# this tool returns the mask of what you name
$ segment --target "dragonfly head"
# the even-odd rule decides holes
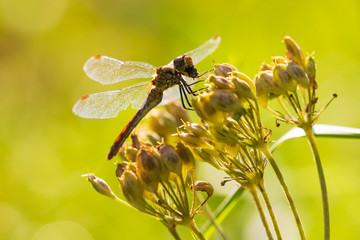
[[[192,78],[196,78],[200,76],[199,75],[196,68],[195,68],[191,57],[186,55],[181,55],[183,56],[178,57],[173,60],[173,64],[175,69],[180,72],[180,73]]]

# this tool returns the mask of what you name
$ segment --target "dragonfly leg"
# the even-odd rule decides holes
[[[195,109],[191,108],[192,106],[188,99],[188,98],[183,85],[179,84],[179,88],[181,100],[182,105],[184,108],[184,109],[189,110],[193,110]],[[184,97],[185,99],[185,100],[189,107],[187,107],[185,106]]]
[[[200,75],[198,76],[199,78],[206,74],[206,73],[210,72],[214,70],[214,68],[210,70],[208,70],[204,72]]]

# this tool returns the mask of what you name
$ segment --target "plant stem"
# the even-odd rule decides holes
[[[267,144],[265,144],[261,149],[261,150],[264,154],[270,163],[282,187],[287,199],[290,206],[296,222],[301,239],[304,240],[306,239],[305,233],[302,224],[297,210],[289,190],[280,170],[271,153],[269,149]]]
[[[188,226],[195,235],[201,240],[206,240],[206,239],[199,229],[197,227],[194,221],[192,219],[189,224],[188,225]]]
[[[254,200],[257,207],[258,211],[260,215],[260,217],[264,227],[269,240],[273,240],[273,236],[272,235],[267,221],[262,207],[259,199],[256,192],[256,188],[253,186],[251,186],[246,188],[251,194]]]
[[[265,189],[265,186],[263,181],[262,180],[260,184],[259,182],[258,189],[259,189],[261,194],[262,194],[264,200],[270,216],[273,224],[276,235],[278,240],[281,240],[282,238],[278,224],[270,202],[269,198]]]
[[[178,233],[177,232],[175,227],[177,226],[175,225],[170,223],[164,220],[160,221],[165,225],[174,238],[176,240],[181,240],[181,239]]]
[[[303,128],[307,137],[310,146],[313,154],[314,160],[315,161],[318,173],[321,189],[323,205],[324,225],[324,238],[325,240],[329,240],[330,238],[330,226],[329,207],[328,198],[326,184],[325,177],[323,169],[321,162],[320,157],[315,138],[312,127],[311,125],[305,125]]]

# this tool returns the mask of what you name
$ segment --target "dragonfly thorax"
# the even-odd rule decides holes
[[[182,56],[175,58],[173,61],[174,68],[182,74],[183,74],[188,77],[195,78],[199,77],[199,75],[196,68],[195,69],[193,61],[191,57],[186,55],[182,55]]]
[[[151,82],[155,86],[160,90],[164,91],[169,88],[175,85],[180,83],[182,79],[181,73],[174,69],[173,67],[169,66],[164,66],[157,69],[156,68],[156,72],[155,76]]]

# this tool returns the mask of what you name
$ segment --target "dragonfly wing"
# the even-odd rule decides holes
[[[176,100],[180,98],[179,86],[177,85],[174,86],[170,88],[165,91],[164,91],[163,95],[163,99],[161,103],[158,105],[164,105],[172,101]]]
[[[219,36],[215,36],[197,48],[191,51],[184,54],[189,56],[192,58],[194,65],[195,65],[201,61],[213,52],[214,52],[220,43],[221,39]]]
[[[132,79],[143,78],[152,78],[156,69],[153,65],[144,62],[130,61],[124,61],[118,60],[110,57],[98,55],[90,58],[84,65],[84,71],[90,78],[103,84],[111,84],[126,80]]]
[[[121,110],[127,109],[130,104],[137,105],[145,99],[147,92],[148,82],[143,82],[120,90],[101,92],[87,95],[83,97],[75,104],[73,108],[73,112],[77,115],[84,118],[101,119],[115,118]]]

